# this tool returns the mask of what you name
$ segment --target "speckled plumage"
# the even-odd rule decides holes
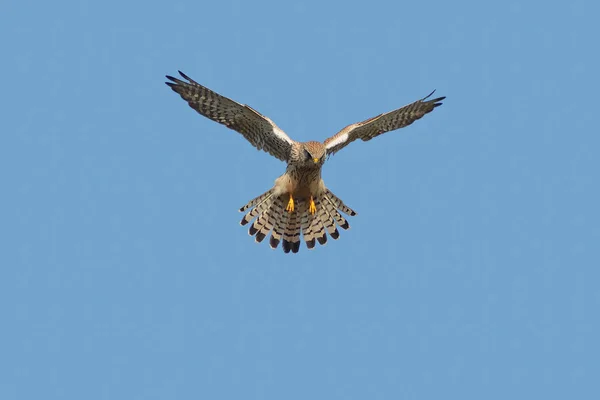
[[[316,241],[323,245],[327,240],[327,234],[334,239],[340,237],[336,225],[344,229],[350,228],[348,222],[339,212],[352,216],[357,213],[346,205],[326,187],[321,177],[321,169],[328,156],[335,153],[353,141],[359,139],[367,141],[383,133],[407,126],[442,104],[443,97],[427,100],[432,94],[399,109],[348,126],[323,142],[297,142],[288,137],[275,123],[249,106],[238,103],[199,84],[184,74],[179,72],[187,82],[171,76],[166,84],[183,98],[197,112],[240,133],[254,146],[287,163],[286,172],[275,180],[275,184],[271,189],[247,203],[239,210],[246,213],[241,221],[242,226],[250,223],[249,232],[260,243],[270,233],[269,245],[275,249],[281,241],[284,252],[299,252],[301,234],[309,249],[314,248]]]

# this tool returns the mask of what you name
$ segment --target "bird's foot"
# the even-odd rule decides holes
[[[286,211],[290,212],[290,213],[294,211],[294,200],[292,195],[290,192],[290,198],[286,208]]]
[[[310,198],[309,208],[309,212],[310,214],[314,214],[316,211],[316,206],[312,196]]]

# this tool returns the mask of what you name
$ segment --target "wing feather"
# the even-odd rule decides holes
[[[358,139],[367,141],[383,133],[402,128],[411,124],[442,104],[441,102],[446,97],[441,97],[430,100],[426,100],[435,92],[435,90],[424,98],[396,110],[386,113],[377,116],[361,122],[349,125],[333,136],[324,141],[325,146],[328,154],[334,154],[350,143]]]
[[[290,138],[272,121],[247,105],[240,104],[199,84],[180,71],[179,73],[187,82],[171,76],[165,76],[172,82],[165,82],[171,89],[177,93],[195,110],[202,115],[240,133],[255,147],[266,152],[283,161],[288,161],[291,148],[294,141]]]

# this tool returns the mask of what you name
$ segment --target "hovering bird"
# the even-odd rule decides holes
[[[408,126],[442,104],[443,97],[428,100],[435,91],[423,98],[399,109],[348,126],[322,143],[317,141],[299,142],[293,140],[272,121],[249,106],[238,103],[199,84],[180,71],[178,72],[186,81],[167,75],[166,84],[183,98],[198,113],[242,134],[252,145],[287,163],[286,172],[276,179],[273,188],[251,200],[238,211],[246,213],[240,222],[242,226],[250,223],[249,234],[255,237],[255,242],[261,242],[270,233],[270,247],[276,249],[281,241],[284,253],[299,252],[301,233],[308,249],[314,249],[316,241],[322,245],[327,242],[327,234],[336,240],[340,235],[336,225],[345,230],[349,228],[348,222],[339,212],[355,217],[356,213],[326,187],[321,176],[321,170],[327,158],[357,139],[367,141],[383,133]]]

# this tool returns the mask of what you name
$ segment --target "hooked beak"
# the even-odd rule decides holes
[[[313,160],[315,164],[318,163],[319,163],[319,158],[313,158]]]

